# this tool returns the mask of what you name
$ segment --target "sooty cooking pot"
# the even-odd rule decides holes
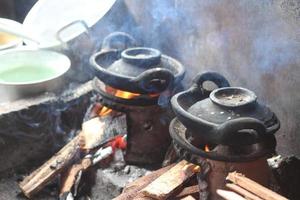
[[[193,133],[193,137],[206,141],[213,144],[236,145],[244,145],[257,143],[263,139],[263,138],[273,134],[279,129],[280,125],[279,121],[274,113],[266,106],[258,102],[255,94],[251,91],[247,89],[238,87],[230,87],[228,82],[222,75],[215,73],[209,72],[197,76],[194,80],[193,86],[189,89],[175,95],[171,100],[172,107],[179,121],[189,130]],[[212,91],[204,90],[203,83],[207,81],[214,82],[219,88]]]
[[[126,91],[143,94],[154,93],[158,93],[164,91],[170,86],[179,82],[184,77],[185,70],[181,63],[171,57],[161,54],[158,50],[150,48],[140,47],[129,48],[121,52],[117,50],[110,50],[102,51],[93,55],[90,60],[91,65],[96,69],[96,74],[104,83],[113,87]]]

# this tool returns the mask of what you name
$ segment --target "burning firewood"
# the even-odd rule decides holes
[[[141,191],[142,194],[149,197],[156,199],[163,200],[161,199],[166,199],[173,194],[173,192],[177,189],[197,172],[201,171],[200,170],[199,166],[186,162],[188,161],[183,160],[177,164],[165,173],[151,183],[145,188]]]
[[[235,184],[245,189],[259,197],[266,200],[286,200],[288,199],[284,197],[265,187],[248,178],[241,174],[236,172],[231,172],[233,173],[229,173],[226,179],[229,180]]]
[[[102,147],[93,153],[91,153],[87,155],[77,164],[73,164],[63,175],[60,192],[60,199],[65,199],[69,196],[73,197],[77,195],[77,191],[76,186],[79,185],[75,183],[80,182],[80,175],[84,172],[90,167],[95,165],[108,157],[113,154],[116,149],[123,149],[127,146],[125,140],[127,139],[123,136],[116,136],[116,137],[112,139],[103,147]],[[72,194],[72,188],[74,188],[74,192]]]
[[[95,164],[109,155],[113,153],[115,148],[123,148],[127,145],[119,142],[124,140],[123,136],[118,136],[114,137],[114,135],[122,134],[126,134],[126,124],[126,119],[125,115],[121,115],[114,117],[107,117],[103,118],[104,122],[98,118],[89,120],[83,124],[81,133],[72,140],[49,160],[39,168],[26,177],[19,185],[24,194],[29,198],[33,195],[38,192],[48,183],[52,180],[59,174],[73,163],[77,163],[67,170],[66,176],[67,176],[63,182],[63,186],[61,190],[62,193],[70,190],[79,172],[86,169],[90,166]],[[90,162],[86,157],[80,160],[80,154],[89,152],[92,148],[97,149],[94,153],[90,155]],[[106,147],[103,147],[108,144],[111,144]]]

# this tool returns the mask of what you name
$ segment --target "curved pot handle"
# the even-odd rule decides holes
[[[230,145],[245,145],[257,143],[259,141],[266,135],[266,128],[264,124],[259,120],[254,118],[248,117],[244,117],[240,118],[234,119],[225,122],[217,127],[216,134],[219,138],[221,144]],[[238,133],[243,130],[251,130],[253,131],[247,133],[247,135],[242,133]]]
[[[108,50],[115,49],[121,51],[122,51],[128,48],[135,47],[137,46],[137,41],[130,35],[124,32],[113,32],[105,37],[103,40],[102,45],[102,50]]]
[[[174,79],[175,78],[173,74],[170,70],[162,68],[154,68],[145,71],[135,78],[133,81],[138,84],[139,87],[144,91],[151,93],[159,93],[167,89],[169,85],[173,83]]]
[[[193,88],[196,89],[201,89],[203,93],[208,93],[212,92],[205,89],[204,90],[203,83],[206,81],[210,81],[216,84],[219,88],[226,87],[230,87],[230,85],[227,79],[222,75],[216,72],[204,72],[206,73],[199,74],[195,77],[193,81],[194,83]]]
[[[67,50],[70,50],[70,48],[67,43],[67,41],[64,41],[62,36],[63,32],[67,30],[69,28],[75,25],[75,24],[79,24],[84,28],[86,33],[89,35],[89,28],[85,21],[81,20],[78,20],[74,21],[70,22],[72,23],[67,24],[59,29],[56,34],[56,39],[61,42],[62,46],[63,44],[64,46]]]

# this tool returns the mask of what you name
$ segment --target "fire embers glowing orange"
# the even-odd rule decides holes
[[[209,145],[206,144],[204,148],[205,152],[210,152],[210,150]]]
[[[105,106],[103,106],[100,110],[98,114],[100,116],[105,116],[111,113],[112,111],[113,110]]]
[[[106,92],[107,92],[117,97],[125,99],[133,99],[137,97],[141,96],[141,94],[129,92],[127,91],[118,90],[108,86],[106,86]],[[103,106],[98,113],[99,116],[105,116],[111,113],[113,110],[105,106]],[[149,94],[148,96],[152,98],[155,97],[159,96],[159,94]]]
[[[128,92],[127,91],[117,90],[110,87],[106,87],[107,92],[112,93],[113,93],[114,96],[125,99],[132,99],[136,97],[140,96],[140,94]],[[111,113],[113,110],[105,106],[103,106],[98,113],[99,116],[105,116]]]
[[[141,95],[137,93],[126,92],[128,91],[117,90],[115,94],[113,94],[117,97],[125,99],[132,99],[139,96]]]

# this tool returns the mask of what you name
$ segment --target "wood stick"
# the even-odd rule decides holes
[[[288,199],[284,197],[265,187],[248,178],[241,174],[236,172],[231,172],[233,173],[229,173],[226,179],[229,180],[235,184],[242,187],[250,192],[251,192],[259,197],[260,197],[266,200],[286,200]]]
[[[41,189],[57,175],[67,166],[73,161],[75,156],[79,151],[79,137],[77,136],[73,139],[49,160],[40,167],[33,172],[28,176],[21,182],[20,181],[19,185],[24,194],[29,198],[34,194],[41,190]]]
[[[76,180],[76,178],[79,172],[82,171],[86,170],[88,168],[92,165],[92,161],[88,158],[83,158],[79,164],[75,164],[73,165],[64,173],[63,174],[61,182],[60,195],[61,196],[65,193],[69,193],[71,190]]]
[[[179,199],[184,197],[187,196],[197,193],[199,193],[199,186],[197,185],[193,185],[195,186],[191,186],[183,188],[182,191],[181,191],[174,197]]]
[[[142,177],[127,185],[124,189],[122,194],[112,200],[130,200],[134,199],[137,195],[138,192],[144,188],[149,184],[160,176],[174,166],[175,165],[170,165],[155,171],[147,175]]]
[[[237,193],[238,193],[243,196],[248,200],[263,200],[263,199],[257,196],[241,187],[237,185],[228,183],[227,185],[226,183],[226,187],[227,187]]]
[[[178,163],[173,167],[154,181],[140,192],[146,196],[161,200],[168,198],[172,193],[186,181],[193,175],[195,174],[195,173],[194,169],[199,167],[184,160],[182,160],[182,161]]]
[[[225,190],[217,189],[216,193],[221,197],[225,199],[226,200],[246,200],[246,199],[239,195],[234,192]]]

